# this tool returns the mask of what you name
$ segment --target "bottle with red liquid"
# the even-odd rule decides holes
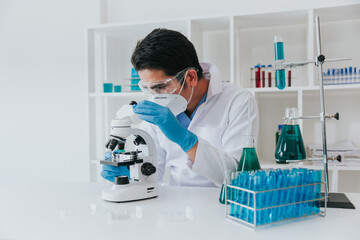
[[[256,88],[260,88],[261,86],[261,80],[260,76],[261,70],[259,65],[257,65],[253,68],[255,68],[255,86]]]
[[[268,77],[267,75],[268,79],[268,87],[272,87],[272,65],[268,65],[267,67],[267,71]]]
[[[291,87],[291,70],[292,69],[288,70],[288,87]]]
[[[266,67],[265,69],[266,66],[265,65],[261,65],[261,75],[262,85],[260,85],[264,88],[266,86],[265,83],[265,73]]]

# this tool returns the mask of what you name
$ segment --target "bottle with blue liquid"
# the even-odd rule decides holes
[[[278,61],[284,61],[284,46],[282,37],[278,36],[275,36],[274,41],[275,59],[276,63]],[[284,69],[280,70],[277,70],[276,73],[276,84],[277,88],[281,90],[285,88],[286,84],[285,71]]]

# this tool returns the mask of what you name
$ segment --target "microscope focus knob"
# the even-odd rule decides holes
[[[155,173],[156,172],[156,168],[153,164],[149,162],[145,162],[142,166],[141,169],[141,173],[146,176],[149,176]]]
[[[122,185],[129,184],[129,180],[128,176],[116,176],[114,182],[115,185]]]

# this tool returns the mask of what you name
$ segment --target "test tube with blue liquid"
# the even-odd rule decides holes
[[[331,84],[331,72],[329,68],[327,72],[326,83],[327,85]]]
[[[282,37],[278,36],[275,36],[274,43],[275,57],[275,61],[284,61],[284,46]],[[286,70],[282,69],[280,70],[276,70],[276,85],[280,90],[284,89],[286,84],[285,71]]]
[[[251,171],[238,172],[231,177],[231,184],[238,187],[248,189],[257,192],[254,200],[254,195],[241,190],[236,190],[229,196],[231,200],[256,209],[251,210],[237,205],[231,205],[231,210],[230,215],[237,218],[255,225],[255,219],[254,210],[256,211],[256,225],[261,225],[291,218],[295,218],[308,215],[318,214],[320,211],[320,200],[314,200],[320,198],[321,180],[321,171],[309,170],[305,168],[298,169],[294,168],[292,170],[286,169],[274,169]],[[305,186],[303,185],[318,183],[320,184]],[[266,209],[258,210],[262,208]],[[256,201],[256,206],[254,201]]]
[[[353,70],[352,72],[353,69],[350,65],[349,69],[349,73],[348,80],[349,78],[349,83],[353,83]]]
[[[344,79],[344,83],[347,84],[349,83],[348,79],[349,81],[348,76],[348,68],[345,67],[344,70],[344,76],[345,74]]]
[[[336,69],[336,71],[335,84],[339,84],[340,82],[341,77],[340,73],[340,69]]]
[[[335,84],[336,69],[333,68],[331,72],[332,73],[331,76],[331,84]]]
[[[344,82],[344,70],[342,67],[340,70],[340,79],[339,84],[343,84]]]

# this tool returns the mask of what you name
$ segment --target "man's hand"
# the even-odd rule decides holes
[[[134,110],[134,113],[139,114],[139,118],[158,126],[165,136],[170,140],[176,143],[186,152],[187,152],[195,146],[198,140],[197,136],[185,128],[181,124],[167,107],[164,107],[155,103],[144,100],[146,101],[141,101],[136,105],[133,106]]]
[[[126,176],[130,177],[130,173],[128,168],[125,166],[116,167],[107,165],[103,165],[101,175],[103,178],[111,182],[114,182],[116,176]],[[111,157],[111,151],[107,151],[105,154],[105,160],[109,160]]]

